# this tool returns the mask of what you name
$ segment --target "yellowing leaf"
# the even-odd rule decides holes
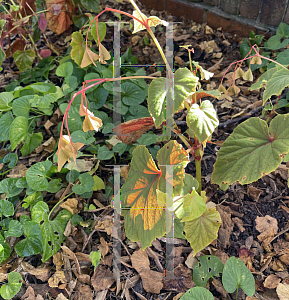
[[[184,168],[188,162],[188,155],[181,145],[175,141],[171,141],[159,150],[157,157],[160,169],[158,169],[153,159],[145,146],[138,146],[134,151],[129,173],[125,183],[122,187],[121,192],[122,213],[125,218],[125,229],[127,237],[133,241],[141,241],[142,249],[148,247],[155,238],[163,236],[166,231],[166,221],[165,206],[158,204],[157,197],[157,190],[166,193],[167,186],[171,186],[175,195],[180,194],[183,185],[184,173]],[[169,174],[168,170],[166,166],[173,166],[173,174]]]
[[[243,77],[244,73],[244,72],[240,67],[236,70],[235,75],[235,79],[237,79]]]
[[[262,63],[262,59],[258,56],[254,56],[251,60],[251,64],[256,64],[261,65]]]
[[[80,67],[83,68],[89,65],[96,60],[97,60],[101,57],[99,55],[88,49],[84,52],[84,53]]]
[[[73,143],[73,146],[70,142],[69,136],[67,135],[63,135],[61,140],[60,141],[59,140],[60,146],[58,149],[57,156],[58,154],[58,172],[60,172],[62,168],[66,161],[69,161],[70,163],[70,158],[76,156],[77,151],[85,145],[81,143]]]
[[[243,79],[249,81],[253,81],[253,75],[251,69],[250,68],[244,73],[243,78]]]
[[[94,116],[94,114],[87,109],[86,108],[86,112],[83,108],[83,106],[81,103],[79,112],[80,116],[85,116],[85,119],[83,123],[83,131],[86,132],[90,130],[93,130],[98,131],[99,129],[103,124],[102,125],[102,120]]]
[[[152,16],[148,18],[142,13],[139,12],[135,10],[134,12],[133,10],[133,16],[144,22],[148,22],[147,23],[149,27],[156,26],[160,24],[165,25],[163,26],[168,26],[169,23],[163,20],[162,20],[155,16]],[[142,24],[136,20],[134,18],[134,29],[133,34],[139,31],[146,29],[146,27]]]
[[[100,43],[99,52],[99,59],[101,63],[106,64],[106,61],[104,60],[109,60],[111,58],[110,54],[105,47],[101,44]]]

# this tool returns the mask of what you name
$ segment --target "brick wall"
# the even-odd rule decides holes
[[[289,0],[138,0],[149,8],[160,10],[166,10],[178,17],[182,16],[186,16],[198,23],[205,23],[214,28],[222,27],[226,31],[238,34],[242,36],[247,36],[252,29],[257,33],[262,33],[267,32],[274,33],[280,22],[284,22],[289,24]]]

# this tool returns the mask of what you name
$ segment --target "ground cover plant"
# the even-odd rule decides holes
[[[74,261],[78,276],[83,275],[78,260],[85,259],[94,271],[92,283],[96,293],[100,292],[96,286],[108,288],[113,282],[102,282],[103,272],[111,272],[103,264],[110,245],[100,236],[101,247],[89,249],[89,255],[79,252],[73,253],[67,246],[71,239],[67,238],[79,228],[88,241],[97,230],[112,234],[111,221],[98,218],[93,213],[107,209],[98,201],[92,201],[93,195],[103,189],[108,200],[113,196],[113,177],[106,179],[97,172],[106,169],[99,162],[108,161],[115,165],[131,161],[129,168],[123,168],[121,191],[124,232],[129,243],[136,242],[144,251],[136,251],[131,258],[132,265],[139,272],[145,288],[156,294],[160,293],[163,286],[160,282],[153,287],[145,282],[150,265],[143,266],[148,259],[145,255],[152,244],[156,248],[156,239],[171,234],[172,225],[165,222],[167,216],[174,217],[174,237],[188,240],[193,250],[191,257],[197,256],[201,264],[195,263],[192,274],[187,275],[199,287],[191,289],[187,286],[182,292],[189,290],[183,297],[213,297],[204,287],[222,273],[223,268],[215,256],[206,257],[198,255],[207,253],[207,246],[215,241],[222,221],[224,226],[224,212],[210,198],[210,190],[203,191],[202,161],[206,148],[212,144],[211,138],[219,124],[217,112],[212,103],[204,98],[229,98],[239,92],[235,82],[239,77],[249,82],[252,78],[251,68],[243,73],[244,62],[248,59],[250,67],[264,59],[255,45],[249,54],[237,63],[226,90],[222,84],[218,90],[206,91],[200,88],[202,82],[211,80],[213,73],[205,70],[199,63],[192,60],[193,51],[189,45],[183,45],[188,57],[188,68],[178,68],[174,74],[174,94],[165,77],[145,76],[145,69],[126,66],[122,69],[122,82],[121,114],[123,123],[115,127],[112,116],[113,106],[114,81],[119,80],[113,77],[112,54],[103,45],[108,25],[97,20],[102,13],[95,17],[89,15],[82,27],[71,35],[70,52],[59,61],[48,58],[36,70],[26,71],[31,77],[22,74],[21,82],[12,82],[0,96],[2,115],[0,119],[1,140],[5,145],[0,186],[1,198],[1,233],[0,240],[1,262],[5,263],[14,254],[23,260],[22,268],[34,273],[33,269],[24,264],[31,256],[41,257],[42,264],[39,270],[43,273],[41,280],[48,274],[47,263],[53,259],[57,271],[48,280],[49,286],[62,289],[67,287],[66,270],[62,268],[62,258]],[[288,146],[288,125],[287,114],[280,114],[280,96],[287,85],[287,71],[280,62],[269,60],[277,66],[266,71],[250,89],[265,87],[262,105],[276,94],[277,100],[265,107],[263,113],[267,120],[252,118],[240,124],[220,147],[211,180],[225,190],[237,182],[244,184],[253,182],[277,169],[281,162],[287,160]],[[240,288],[250,297],[256,292],[251,273],[249,249],[247,255],[238,252],[246,266],[233,256],[226,262],[222,280],[226,292],[236,293],[236,298],[243,298]],[[166,58],[156,38],[152,25],[169,25],[157,17],[144,17],[132,0],[136,12],[131,15],[134,20],[134,31],[147,29],[166,64]],[[8,282],[0,288],[2,298],[10,299],[21,290],[22,280],[18,273],[12,271],[3,278]],[[45,151],[40,161],[34,161],[30,167],[17,167],[22,158],[39,151]],[[51,128],[51,121],[57,123],[53,135],[61,134],[58,143],[53,136],[43,144],[43,137]],[[187,128],[186,133],[179,128],[175,116],[185,111]],[[130,65],[138,62],[129,47],[121,58]],[[54,74],[59,78],[57,86],[49,81],[49,75],[55,64],[59,64]],[[185,172],[191,156],[195,164],[195,177]],[[38,82],[38,72],[44,68],[46,82]],[[168,114],[168,97],[175,99],[172,112]],[[154,127],[163,134],[158,137],[152,131],[145,133]],[[219,266],[222,270],[212,274],[212,267]],[[168,79],[172,80],[173,72],[167,67]],[[118,10],[106,8],[105,12],[122,13]],[[280,283],[278,295],[287,287]],[[251,282],[243,282],[242,271]],[[157,281],[154,272],[148,276]],[[41,118],[50,119],[43,125]],[[84,241],[84,250],[89,242]],[[142,39],[146,45],[150,40]],[[229,270],[238,270],[233,274]]]

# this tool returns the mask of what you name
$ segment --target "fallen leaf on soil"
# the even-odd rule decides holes
[[[128,175],[130,168],[129,166],[125,166],[121,167],[121,176],[124,180],[125,181]]]
[[[98,246],[101,251],[101,254],[103,258],[108,252],[109,250],[109,245],[102,236],[100,239],[100,243],[102,243]]]
[[[146,251],[139,249],[140,250],[134,252],[131,257],[131,259],[132,265],[137,272],[138,272],[142,279],[143,286],[146,291],[150,293],[154,293],[159,294],[161,289],[163,288],[163,284],[162,281],[164,274],[162,273],[150,270],[150,264]]]
[[[46,265],[43,265],[36,268],[31,265],[28,263],[24,261],[22,261],[21,265],[25,273],[26,272],[32,275],[33,275],[38,279],[44,282],[45,282],[48,280],[50,271],[49,270]]]
[[[28,170],[26,166],[24,164],[20,164],[16,166],[11,170],[11,171],[7,177],[12,178],[18,178],[25,177],[26,175],[27,170]]]
[[[64,202],[60,204],[60,207],[64,209],[66,209],[72,213],[73,215],[77,213],[78,209],[77,210],[78,200],[75,198],[70,198],[68,199]]]
[[[276,272],[283,272],[285,269],[284,265],[282,263],[279,259],[274,259],[272,263],[270,264],[270,268]]]
[[[134,119],[123,123],[117,126],[112,129],[115,134],[116,134],[118,139],[127,144],[134,142],[140,138],[144,133],[154,127],[154,122],[152,117],[143,117],[145,118]]]
[[[61,293],[57,296],[56,300],[69,300]]]
[[[279,257],[281,261],[287,265],[289,265],[289,254],[285,254]]]
[[[60,270],[62,266],[63,264],[64,266],[64,263],[63,259],[62,254],[58,252],[59,253],[54,254],[53,257],[53,262],[56,267],[56,271]]]
[[[268,215],[264,216],[266,217],[259,217],[258,215],[255,221],[256,223],[256,228],[261,234],[257,236],[260,241],[266,241],[266,242],[272,238],[278,231],[278,223],[276,219],[271,217]]]
[[[235,223],[238,228],[239,228],[240,232],[244,232],[245,230],[245,228],[243,226],[243,221],[237,217],[233,218],[232,217],[232,221]]]
[[[168,278],[164,277],[163,282],[164,286],[163,289],[165,290],[179,292],[185,292],[189,289],[194,287],[195,285],[192,279],[192,273],[190,269],[186,268],[183,264],[179,264],[174,270],[174,277],[170,279],[171,278]]]
[[[218,279],[214,278],[213,279],[212,283],[213,285],[216,289],[222,296],[225,300],[227,298],[228,294],[226,290],[224,288],[222,284]]]
[[[263,191],[255,187],[251,186],[248,187],[248,192],[251,197],[257,202],[262,192]]]
[[[275,275],[272,274],[270,275],[265,279],[264,283],[264,287],[271,289],[275,289],[278,285],[280,283],[281,279]]]
[[[231,219],[230,207],[220,206],[219,206],[218,205],[217,210],[220,214],[222,221],[222,223],[220,227],[218,235],[219,235],[219,239],[222,247],[224,248],[228,248],[226,247],[230,246],[230,237],[234,227],[234,223]]]
[[[99,265],[96,269],[91,279],[91,284],[93,287],[96,293],[103,290],[107,290],[114,282],[113,274],[107,267],[103,265]]]
[[[289,284],[285,284],[279,283],[276,290],[278,296],[280,300],[288,300],[289,296],[288,298],[289,292]]]
[[[274,250],[275,251],[277,255],[289,254],[289,242],[286,241],[281,239],[278,239],[276,243],[273,244]]]
[[[113,229],[113,224],[112,217],[108,217],[108,216],[102,221],[98,221],[98,223],[95,227],[95,229],[101,231],[105,231],[108,235],[112,235]]]
[[[32,287],[30,286],[29,285],[25,293],[21,298],[21,300],[36,300],[35,295],[35,293]]]
[[[73,260],[75,263],[76,268],[79,274],[81,274],[81,269],[77,258],[74,252],[72,252],[69,248],[65,246],[61,246],[62,250],[69,256],[69,259]]]
[[[254,256],[253,253],[244,246],[239,249],[239,257],[245,264],[251,272],[255,272],[255,270],[252,264],[253,264],[253,260],[252,260]]]
[[[67,281],[65,275],[63,271],[59,270],[58,272],[57,270],[53,276],[49,278],[48,283],[50,287],[57,287],[57,288],[61,285],[65,285],[64,288],[65,288]]]
[[[92,300],[93,298],[93,294],[90,287],[87,285],[81,285],[78,290],[75,294],[73,299],[76,300]]]

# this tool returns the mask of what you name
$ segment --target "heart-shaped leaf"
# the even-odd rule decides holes
[[[32,221],[28,221],[23,224],[23,228],[24,234],[26,238],[17,243],[15,247],[15,250],[20,257],[25,257],[42,253],[42,233],[39,225],[36,223]]]
[[[0,183],[0,193],[5,193],[7,198],[10,198],[15,196],[22,192],[23,188],[18,188],[16,185],[17,180],[18,182],[18,178],[4,178]],[[0,202],[0,207],[1,205],[2,199]]]
[[[0,93],[0,111],[10,111],[12,109],[12,105],[10,103],[13,101],[14,97],[12,92],[4,92]]]
[[[214,298],[211,292],[206,289],[202,287],[195,287],[190,289],[179,299],[182,300],[214,300]]]
[[[11,112],[8,112],[1,116],[0,121],[0,141],[3,142],[8,141],[10,138],[10,128],[12,123],[14,119],[14,118]]]
[[[225,289],[228,293],[232,293],[237,289],[242,288],[243,291],[249,296],[253,296],[255,292],[255,282],[254,278],[252,274],[241,259],[233,257],[230,257],[227,261],[223,269],[222,282]]]
[[[223,271],[224,266],[220,259],[216,256],[210,255],[205,255],[200,257],[199,258],[199,262],[196,263],[193,269],[193,279],[194,283],[198,286],[205,287],[209,279],[215,277],[220,277],[220,273],[224,272]]]
[[[173,85],[167,86],[166,82],[166,78],[157,78],[152,81],[149,87],[148,94],[148,109],[155,122],[155,126],[159,127],[165,119],[170,116],[166,116],[166,98],[168,93],[170,93],[170,99],[173,99],[173,94],[172,89]],[[184,101],[187,97],[195,92],[198,81],[198,77],[196,76],[186,68],[179,68],[174,75],[174,105],[173,112],[177,112],[184,107]]]
[[[22,225],[19,221],[15,220],[11,220],[9,224],[9,230],[4,232],[5,239],[10,236],[16,237],[20,237],[23,233],[23,229]]]
[[[1,286],[0,292],[1,296],[5,299],[11,299],[20,291],[22,284],[22,278],[19,272],[12,272],[8,274],[8,283]]]
[[[218,212],[215,207],[211,207],[211,203],[208,203],[206,209],[202,215],[198,218],[185,222],[184,230],[186,237],[194,251],[194,256],[203,249],[216,239],[218,235],[218,231],[221,224],[221,218]]]
[[[265,175],[270,173],[276,169],[282,161],[283,157],[289,152],[289,114],[277,115],[271,122],[269,128],[266,122],[258,118],[251,118],[237,126],[234,131],[223,144],[218,152],[217,158],[212,175],[212,182],[218,184],[231,184],[237,181],[241,184],[247,184],[255,181]]]
[[[1,234],[0,235],[0,244],[3,248],[4,250],[4,254],[2,258],[0,260],[1,263],[10,257],[11,252],[10,247],[9,245]],[[3,227],[2,228],[3,230]]]
[[[159,170],[149,152],[145,146],[137,146],[133,152],[133,156],[129,173],[125,183],[121,189],[122,213],[125,218],[125,228],[127,237],[133,241],[141,241],[142,247],[144,249],[149,246],[156,237],[160,237],[164,235],[166,231],[166,220],[165,207],[161,206],[157,203],[157,196],[156,191],[159,190],[164,193],[166,192],[166,184],[173,185],[175,195],[180,194],[183,185],[184,173],[184,168],[188,162],[188,155],[181,145],[174,141],[170,141],[158,151],[157,158],[160,168]],[[173,166],[173,177],[169,177],[165,167],[168,166]]]
[[[131,82],[125,82],[121,85],[122,101],[125,105],[126,105],[130,106],[138,104],[141,104],[145,99],[145,94],[143,90],[135,84]]]
[[[200,143],[202,143],[208,139],[208,138],[213,132],[218,125],[219,123],[217,116],[217,114],[211,102],[207,100],[206,100],[202,102],[200,106],[198,104],[194,103],[191,107],[189,113],[188,111],[187,119],[187,123],[189,127],[196,135]]]
[[[46,174],[52,165],[53,164],[49,161],[43,161],[45,162],[40,162],[35,164],[28,169],[26,175],[26,179],[28,184],[33,190],[38,191],[43,191],[47,189],[48,185],[48,181],[46,177]]]
[[[35,53],[33,50],[29,49],[27,50],[18,50],[13,53],[13,57],[18,68],[22,73],[28,69],[31,69],[33,62],[35,58]]]
[[[26,117],[20,116],[18,117],[16,117],[12,123],[10,129],[10,134],[11,150],[14,151],[18,144],[19,144],[27,138],[28,119]]]
[[[13,216],[14,214],[14,208],[13,204],[9,201],[5,199],[4,199],[0,201],[0,213],[1,217],[3,215],[6,217]],[[3,181],[0,183],[1,184]]]

